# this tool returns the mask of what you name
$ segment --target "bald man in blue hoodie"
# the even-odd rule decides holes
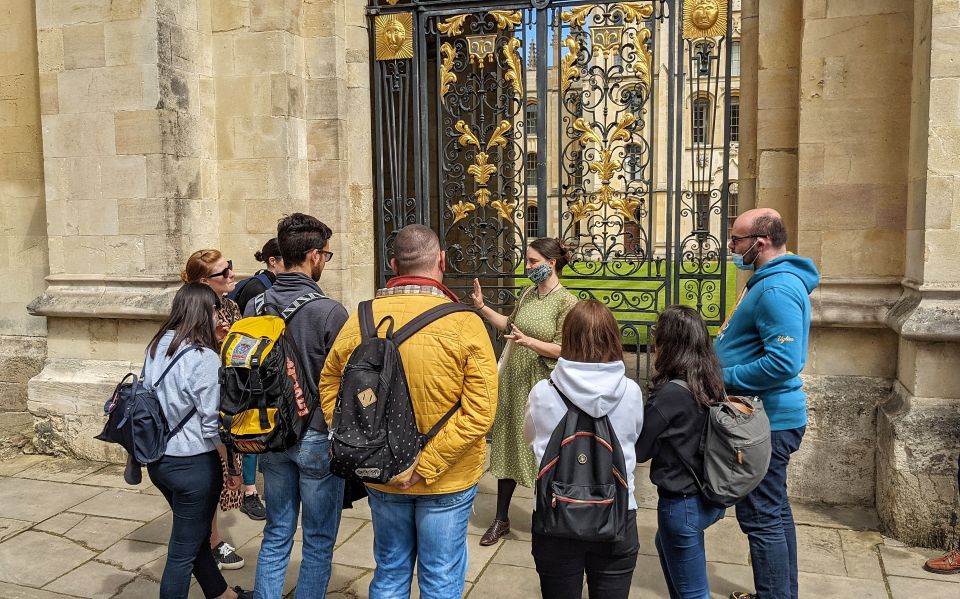
[[[732,313],[722,327],[715,342],[715,349],[723,368],[724,384],[729,394],[761,397],[771,424],[772,457],[768,472],[758,487],[735,507],[741,529],[749,539],[756,594],[733,592],[730,599],[798,599],[798,581],[796,530],[787,493],[787,469],[791,455],[799,448],[807,422],[806,399],[800,376],[806,361],[811,315],[809,295],[819,284],[819,275],[812,260],[788,253],[786,249],[787,232],[780,214],[771,209],[753,209],[739,216],[733,225],[728,246],[736,268],[753,272]]]

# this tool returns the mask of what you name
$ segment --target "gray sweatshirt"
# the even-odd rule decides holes
[[[192,456],[214,451],[219,444],[218,419],[220,396],[220,388],[218,376],[220,362],[216,352],[204,348],[187,352],[169,371],[156,391],[162,408],[170,428],[176,427],[193,406],[197,406],[197,413],[190,417],[181,431],[172,437],[167,445],[165,456]],[[144,369],[144,384],[151,387],[174,357],[165,355],[174,335],[174,330],[166,331],[159,343],[153,359],[147,354]]]
[[[304,306],[286,323],[286,327],[294,343],[307,380],[305,384],[309,386],[314,395],[318,395],[318,382],[327,355],[337,335],[349,316],[344,307],[335,300],[327,298],[314,301]],[[316,292],[323,293],[318,284],[301,272],[279,273],[273,286],[265,292],[265,301],[282,310],[303,295]],[[320,432],[326,432],[327,428],[321,409],[316,409],[309,425]],[[248,301],[243,315],[246,317],[255,315],[255,301]]]

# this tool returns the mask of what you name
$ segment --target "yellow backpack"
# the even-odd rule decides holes
[[[220,386],[221,392],[219,427],[220,437],[230,454],[235,451],[255,454],[285,450],[297,444],[306,430],[318,402],[317,390],[303,384],[306,379],[300,357],[286,329],[286,322],[308,302],[327,297],[315,292],[301,296],[280,313],[272,306],[266,305],[263,293],[254,299],[257,315],[240,319],[231,326],[221,350]],[[277,314],[267,314],[272,308]]]

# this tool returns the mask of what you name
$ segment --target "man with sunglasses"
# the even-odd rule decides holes
[[[819,285],[819,275],[811,259],[789,254],[786,249],[787,232],[780,214],[771,209],[753,209],[739,216],[733,225],[728,246],[733,263],[739,269],[753,272],[734,309],[721,328],[714,345],[723,369],[724,384],[729,395],[760,396],[770,421],[772,452],[769,470],[759,486],[735,507],[741,530],[748,535],[756,594],[733,592],[730,599],[796,599],[798,595],[798,577],[796,531],[787,494],[787,468],[791,456],[799,447],[807,424],[806,399],[799,374],[805,366],[810,326],[810,293]]]
[[[258,599],[279,599],[283,593],[283,586],[299,515],[302,519],[303,548],[301,565],[296,588],[296,598],[323,597],[330,578],[333,548],[339,526],[345,481],[330,474],[328,430],[322,412],[318,407],[300,443],[284,452],[265,453],[260,456],[260,469],[263,474],[267,518],[256,570],[255,595]],[[323,294],[317,283],[326,265],[333,257],[328,245],[332,233],[329,227],[312,216],[296,213],[282,219],[278,226],[278,243],[285,268],[272,287],[264,292],[264,305],[275,305],[281,310],[309,294]],[[306,303],[286,322],[286,330],[290,335],[304,369],[302,386],[316,390],[326,357],[348,315],[343,306],[335,300],[323,296]],[[255,315],[257,301],[247,303],[245,316]]]

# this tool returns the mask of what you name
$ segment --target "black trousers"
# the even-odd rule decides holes
[[[165,456],[147,467],[150,479],[166,499],[173,512],[173,524],[169,542],[167,559],[160,584],[160,597],[167,599],[186,599],[189,593],[191,573],[196,579],[206,598],[221,596],[227,590],[227,583],[220,572],[209,543],[212,521],[223,485],[222,466],[216,450],[208,453],[185,457]]]
[[[540,579],[541,592],[543,599],[580,599],[582,595],[583,579],[586,574],[590,599],[628,599],[639,548],[635,510],[629,510],[624,538],[617,543],[580,541],[541,535],[534,533],[532,537],[532,552]]]

